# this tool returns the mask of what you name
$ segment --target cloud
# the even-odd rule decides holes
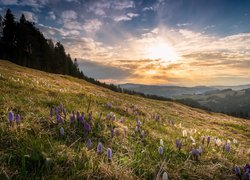
[[[67,2],[74,2],[80,4],[81,4],[79,0],[64,0]]]
[[[77,19],[77,13],[75,11],[71,10],[65,10],[67,11],[63,11],[61,16],[62,16],[63,19],[73,19],[73,20]]]
[[[66,10],[61,13],[61,18],[58,22],[63,24],[63,28],[67,29],[68,30],[74,30],[75,32],[80,30],[84,30],[83,29],[82,23],[78,22],[77,19],[78,17],[76,12],[72,10]]]
[[[0,4],[7,5],[18,5],[18,1],[16,0],[0,0]]]
[[[155,9],[152,7],[145,7],[145,9],[144,7],[142,11],[153,11]]]
[[[40,11],[41,8],[45,7],[45,5],[47,5],[49,1],[47,0],[18,0],[20,1],[16,0],[0,0],[0,4],[5,5],[10,5],[21,6],[25,6],[32,7],[33,11]]]
[[[102,22],[97,19],[90,19],[92,20],[87,20],[83,25],[83,29],[88,32],[91,32],[99,30],[102,25]]]
[[[111,3],[111,7],[115,9],[121,10],[135,7],[135,5],[133,1],[114,1]]]
[[[24,11],[22,12],[25,16],[25,17],[28,21],[37,23],[38,21],[38,19],[37,15],[36,15],[33,13],[28,11]]]
[[[51,20],[56,20],[56,16],[53,11],[49,11],[48,14],[48,18]]]
[[[139,16],[139,14],[133,13],[128,13],[125,15],[115,16],[114,15],[113,20],[117,22],[123,21],[127,21],[131,20],[135,17]]]
[[[92,77],[99,80],[107,82],[108,81],[109,83],[112,78],[112,83],[117,83],[124,79],[125,79],[131,75],[131,71],[128,71],[124,69],[122,69],[118,67],[112,66],[109,64],[102,63],[98,62],[85,60],[81,59],[78,59],[79,68],[82,70],[83,70],[84,74],[90,77]]]

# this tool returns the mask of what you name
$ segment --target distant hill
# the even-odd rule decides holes
[[[181,95],[177,97],[178,101],[191,106],[196,107],[207,109],[216,112],[220,112],[228,114],[234,116],[246,118],[250,118],[250,87],[249,89],[237,90],[227,89],[210,91],[203,94],[189,95]]]
[[[139,84],[123,84],[119,87],[140,92],[147,94],[152,94],[165,97],[174,99],[177,101],[193,107],[199,108],[216,112],[220,112],[228,114],[233,116],[246,118],[250,118],[250,85],[230,86],[215,86],[211,87],[203,86],[190,87],[168,86],[145,85]]]
[[[130,83],[126,84],[121,84],[120,87],[123,88],[136,91],[137,92],[141,92],[147,94],[152,94],[169,98],[173,98],[176,96],[182,95],[185,94],[201,94],[206,92],[209,91],[217,90],[217,88],[213,87],[202,86],[190,87],[169,86],[148,85],[138,84],[133,84]]]

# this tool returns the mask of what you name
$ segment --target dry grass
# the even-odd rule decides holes
[[[91,84],[82,80],[67,76],[51,74],[18,66],[6,61],[0,61],[0,179],[32,178],[57,179],[63,178],[78,179],[84,178],[89,179],[160,179],[162,173],[166,171],[171,179],[236,179],[232,168],[236,165],[242,166],[250,161],[250,121],[231,117],[222,114],[206,112],[202,110],[191,108],[177,103],[152,100],[114,92]],[[91,132],[83,139],[83,129],[76,124],[69,126],[69,115],[73,110],[87,113],[87,110],[92,111],[93,117],[91,124]],[[211,146],[202,146],[201,141],[202,134],[220,138],[225,142],[228,138],[232,142],[234,138],[238,140],[238,144],[231,144],[231,150],[228,154],[220,147],[216,147],[211,139]],[[50,118],[49,107],[61,105],[62,103],[68,112],[66,121],[63,125],[56,124],[56,117]],[[10,126],[7,119],[7,114],[10,110],[21,115],[21,125]],[[197,148],[201,146],[204,152],[198,161],[192,161],[189,156],[189,152],[193,147]],[[122,115],[125,119],[124,124],[104,119],[110,111],[114,112],[117,122]],[[137,116],[143,124],[141,130],[145,131],[146,136],[142,138],[139,132],[134,132]],[[120,132],[113,138],[111,138],[110,131],[106,124],[117,125]],[[192,145],[190,139],[182,137],[182,132],[185,128],[189,132],[188,136],[192,135],[196,141],[196,145]],[[97,142],[102,142],[105,150],[101,156],[96,153]],[[160,157],[158,150],[160,138],[164,140],[164,154]],[[175,146],[175,141],[178,137],[183,143],[182,151],[178,151]],[[113,152],[112,162],[107,161],[106,152],[109,146]],[[93,147],[90,151],[86,147],[86,141],[89,137],[93,141]],[[65,138],[59,137],[59,129],[62,125],[65,129]],[[127,135],[121,135],[121,129],[128,126]],[[153,115],[160,115],[160,120],[156,122]],[[107,101],[113,105],[111,109],[106,106]],[[103,113],[102,120],[98,119],[101,112]]]

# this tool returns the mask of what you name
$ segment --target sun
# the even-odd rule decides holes
[[[146,58],[153,59],[160,59],[166,61],[171,61],[169,62],[175,61],[179,58],[178,54],[175,49],[168,44],[164,42],[158,42],[160,43],[153,44],[146,47]]]

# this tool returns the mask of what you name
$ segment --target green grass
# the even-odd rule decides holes
[[[38,178],[51,179],[158,179],[166,171],[171,179],[236,179],[232,168],[236,165],[242,166],[250,161],[250,121],[214,113],[210,113],[172,102],[166,102],[147,99],[114,92],[91,84],[82,80],[67,76],[51,74],[18,66],[6,61],[0,60],[0,67],[0,179],[33,179]],[[83,127],[77,124],[69,125],[69,116],[72,111],[87,112],[93,112],[93,118],[90,133],[84,137]],[[220,138],[225,142],[228,138],[231,142],[234,138],[238,140],[238,144],[232,144],[230,153],[224,152],[221,147],[216,147],[211,139],[211,146],[202,146],[201,144],[202,134]],[[56,117],[50,118],[50,107],[62,105],[66,108],[67,112],[66,122],[61,125],[56,123]],[[7,119],[7,115],[10,110],[21,115],[21,124],[10,125]],[[191,160],[189,153],[192,148],[202,147],[204,151],[198,161]],[[139,133],[134,132],[137,116],[143,123],[141,129],[145,131],[146,135],[143,139]],[[121,133],[112,138],[107,124],[115,125]],[[96,153],[97,142],[103,142],[104,152],[100,155]],[[175,141],[178,137],[184,144],[180,152],[175,148]],[[110,163],[107,158],[106,150],[109,146],[113,152],[113,157]],[[162,138],[164,142],[164,154],[159,156],[158,149]],[[112,111],[116,116],[116,121],[107,120],[105,116]],[[90,151],[86,147],[86,142],[89,137],[93,141],[93,147]],[[65,138],[60,137],[59,130],[62,125],[65,129]],[[189,138],[190,134],[195,138],[196,144],[192,145]],[[188,130],[188,137],[182,137],[182,129]],[[160,121],[155,121],[153,116],[157,114],[161,116]],[[125,118],[124,124],[118,123],[121,116]],[[128,129],[125,136],[122,130],[126,125]],[[111,109],[106,106],[107,101],[113,105]],[[175,126],[168,121],[175,121]],[[102,119],[98,117],[103,113]]]

